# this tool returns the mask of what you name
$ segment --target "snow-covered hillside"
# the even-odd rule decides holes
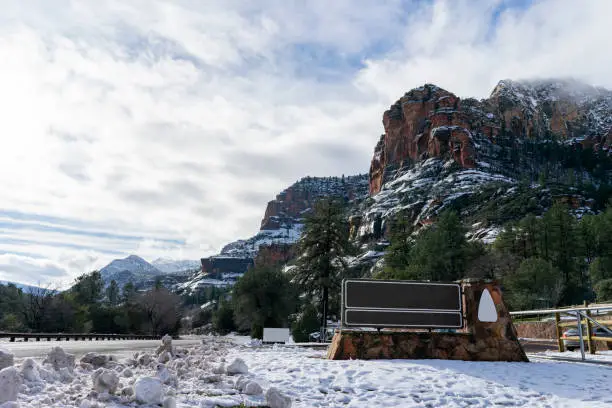
[[[283,223],[279,229],[265,230],[261,230],[254,236],[245,240],[239,240],[231,243],[222,248],[221,255],[243,258],[255,258],[261,245],[278,244],[293,244],[297,242],[301,235],[303,224],[297,220],[293,223]]]
[[[171,258],[158,258],[150,263],[160,271],[164,273],[173,273],[197,270],[201,268],[201,260],[178,260]]]

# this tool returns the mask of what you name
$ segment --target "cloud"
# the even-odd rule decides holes
[[[67,270],[61,265],[45,259],[40,259],[12,254],[0,254],[0,280],[8,280],[13,281],[17,277],[17,282],[22,283],[33,283],[45,285],[52,282],[56,282],[69,277]]]
[[[300,177],[366,173],[373,149],[382,131],[381,114],[408,89],[431,81],[462,96],[485,97],[500,78],[573,76],[594,84],[612,87],[609,69],[612,59],[607,42],[612,4],[605,0],[475,1],[312,1],[304,3],[268,1],[175,1],[150,0],[82,2],[60,0],[4,1],[0,25],[0,46],[4,56],[0,69],[1,144],[0,155],[0,217],[57,227],[55,231],[9,227],[0,243],[0,254],[34,254],[52,272],[61,269],[71,277],[133,251],[149,260],[167,254],[194,259],[214,253],[231,240],[250,236],[257,230],[266,202]],[[4,274],[20,277],[15,268]],[[82,230],[85,234],[70,233],[69,228]]]

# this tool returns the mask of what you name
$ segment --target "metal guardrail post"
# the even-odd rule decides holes
[[[560,313],[556,312],[558,313],[555,313],[555,319],[556,335],[558,347],[559,352],[563,352],[565,351],[564,344],[562,338],[562,333],[560,325]]]
[[[586,319],[587,331],[587,336],[588,348],[589,354],[595,354],[595,345],[593,339],[592,341],[593,333],[592,324],[590,320],[588,318]],[[590,310],[587,309],[585,313],[587,317],[590,317],[591,315]],[[584,307],[588,307],[588,303],[586,300],[584,303]]]
[[[582,329],[582,321],[581,323],[582,317],[582,313],[579,311],[577,311],[576,314],[577,321],[577,325],[580,342],[581,359],[585,361],[585,355],[583,338]]]

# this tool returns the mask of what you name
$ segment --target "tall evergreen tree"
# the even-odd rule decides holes
[[[119,287],[116,281],[113,279],[106,290],[106,295],[108,303],[112,306],[116,305],[119,301]]]
[[[322,336],[325,332],[329,307],[330,296],[337,298],[340,292],[340,284],[348,268],[345,256],[351,253],[352,249],[349,239],[349,227],[344,207],[339,200],[332,198],[325,198],[315,202],[314,211],[306,218],[303,235],[299,243],[301,255],[298,259],[295,271],[295,281],[302,290],[312,298],[318,298],[320,304]]]

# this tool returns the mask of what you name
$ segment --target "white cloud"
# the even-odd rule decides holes
[[[12,241],[0,241],[0,251],[39,254],[53,268],[59,268],[72,277],[109,261],[109,250],[138,253],[148,259],[166,255],[195,259],[216,252],[224,243],[253,234],[258,227],[266,202],[283,188],[304,175],[335,175],[365,172],[381,128],[381,112],[408,89],[432,81],[462,96],[486,96],[500,78],[572,75],[593,83],[612,87],[609,71],[612,57],[607,51],[607,16],[612,13],[609,1],[543,0],[526,9],[509,9],[500,13],[498,26],[491,28],[489,23],[504,1],[436,1],[433,6],[424,2],[322,1],[290,4],[283,2],[152,0],[81,2],[50,0],[23,2],[5,0],[0,21],[0,47],[4,59],[0,67],[0,139],[0,201],[2,209],[88,222],[84,230],[143,236],[140,242],[10,230]],[[72,242],[92,244],[98,250],[52,247],[47,244]],[[161,243],[163,239],[182,239],[185,245]],[[14,242],[20,236],[36,242],[26,245]],[[361,59],[368,62],[361,70],[357,64]]]

